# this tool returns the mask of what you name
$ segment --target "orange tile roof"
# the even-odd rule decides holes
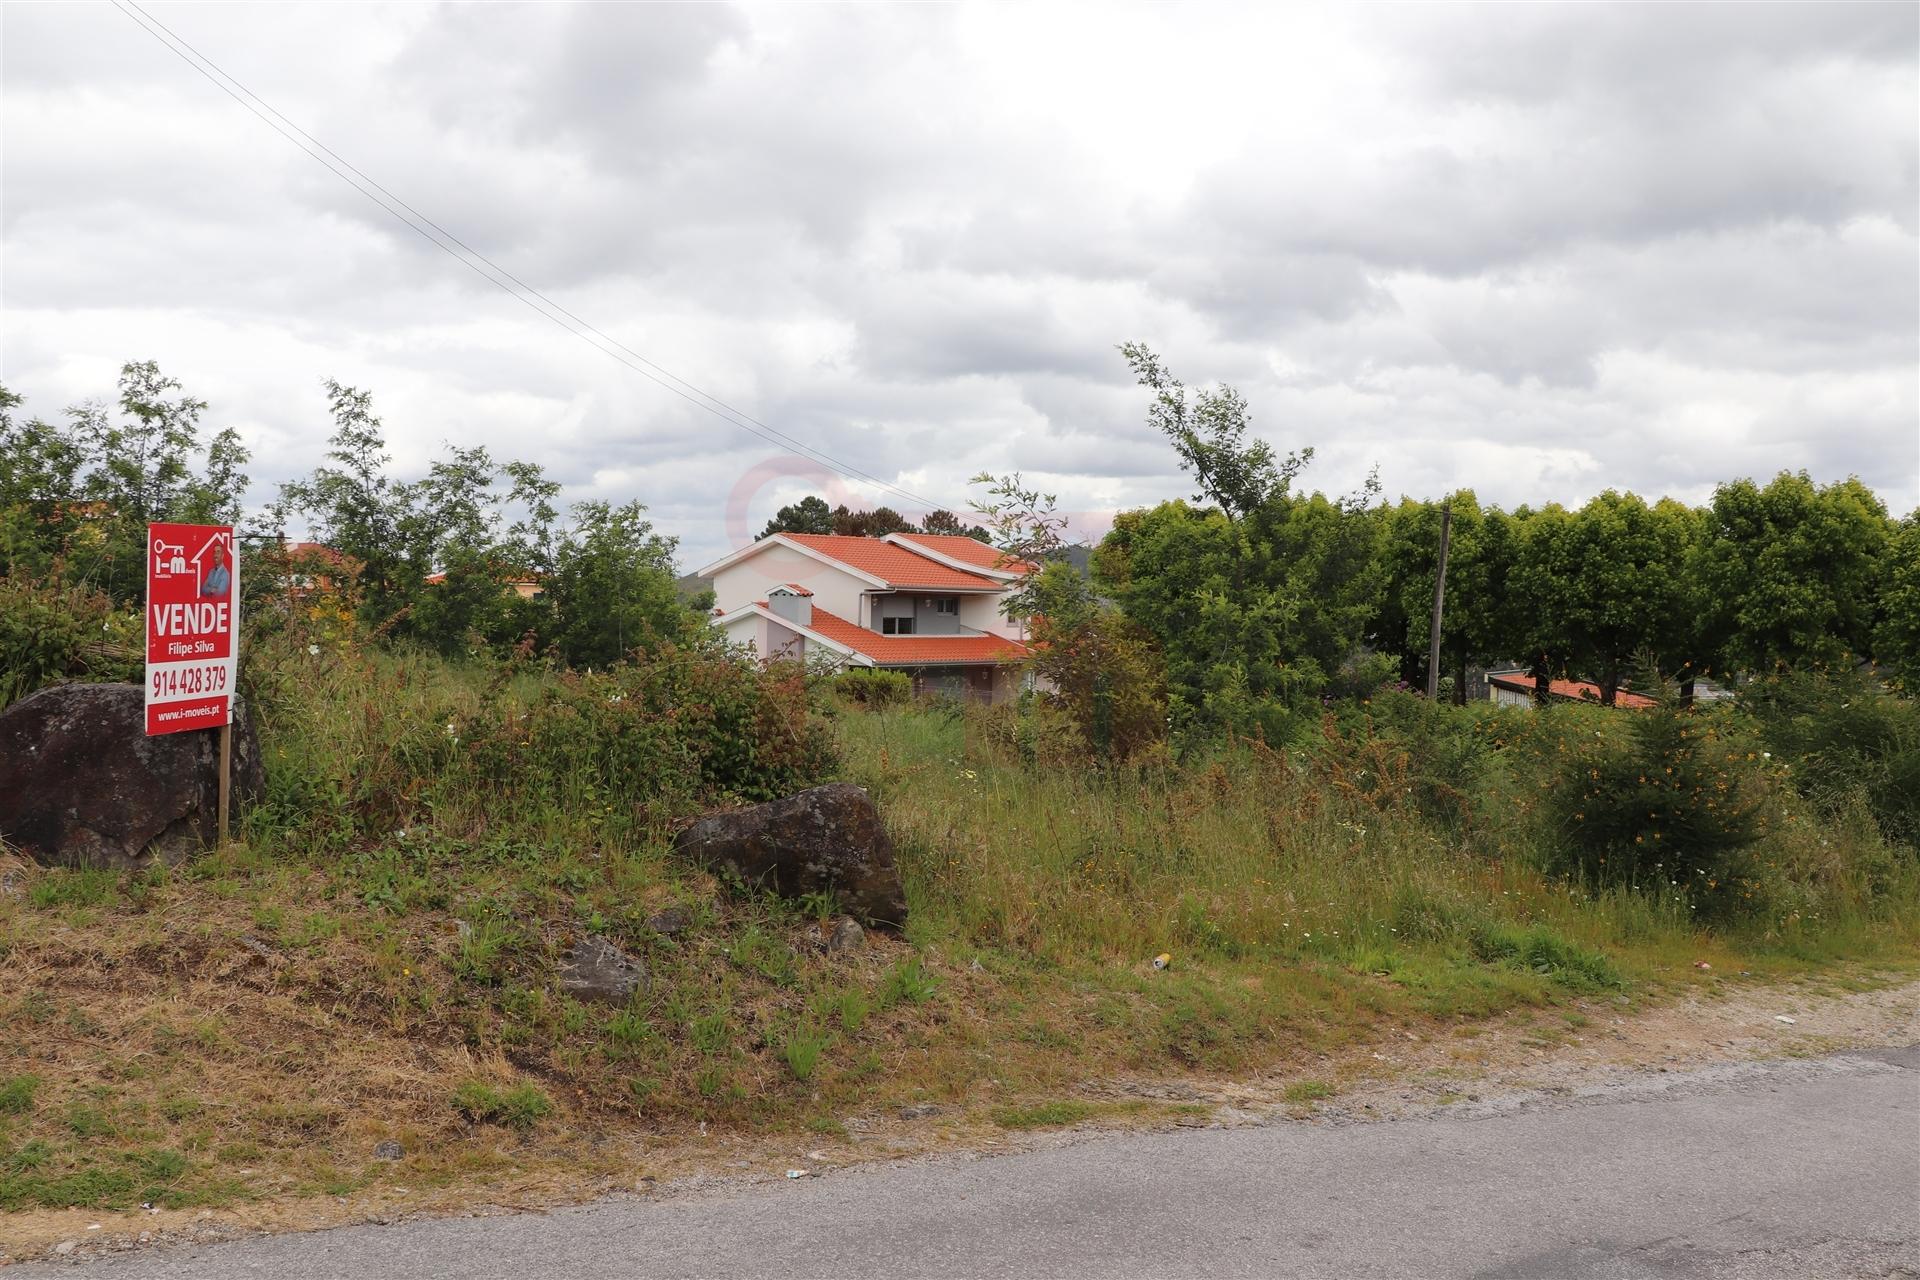
[[[815,606],[812,611],[811,630],[848,647],[882,665],[925,665],[1017,662],[1029,656],[1032,650],[1019,642],[994,635],[924,635],[890,636],[867,630]]]
[[[925,589],[1000,590],[1004,584],[982,576],[957,570],[880,539],[849,536],[788,533],[781,535],[797,544],[881,579],[896,588]]]
[[[1549,682],[1549,695],[1569,701],[1599,703],[1602,691],[1599,685],[1592,682],[1554,679]],[[1530,675],[1488,675],[1488,683],[1531,696],[1534,691],[1534,681]],[[1619,688],[1616,692],[1616,706],[1638,709],[1657,705],[1657,699]]]
[[[924,546],[943,555],[988,569],[1018,573],[1026,570],[1025,562],[1010,558],[997,548],[964,535],[940,535],[920,533],[901,533],[898,537]]]

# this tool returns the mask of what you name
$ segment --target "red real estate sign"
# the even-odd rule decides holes
[[[148,534],[146,696],[147,734],[155,735],[228,725],[236,673],[239,563],[232,527],[151,523]]]

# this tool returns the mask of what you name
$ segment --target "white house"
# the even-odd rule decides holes
[[[1023,621],[1009,620],[1002,611],[1003,598],[1022,578],[1025,566],[1008,563],[999,551],[968,537],[894,533],[881,538],[777,533],[699,570],[714,585],[714,626],[767,659],[789,658],[815,665],[896,669],[912,675],[915,690],[998,702],[1014,695],[1018,678],[1013,666],[1029,655]]]

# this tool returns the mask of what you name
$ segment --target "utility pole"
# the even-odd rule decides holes
[[[1431,700],[1437,700],[1438,692],[1441,639],[1446,574],[1450,542],[1451,508],[1449,499],[1443,503],[1435,589],[1432,612],[1426,696]]]

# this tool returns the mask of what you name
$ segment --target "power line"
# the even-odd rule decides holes
[[[674,374],[594,326],[470,246],[346,160],[250,90],[132,0],[112,0],[116,7],[175,55],[317,163],[434,246],[567,333],[697,407],[771,444],[789,447],[849,479],[866,482],[928,509],[949,507],[863,471],[765,423]]]

